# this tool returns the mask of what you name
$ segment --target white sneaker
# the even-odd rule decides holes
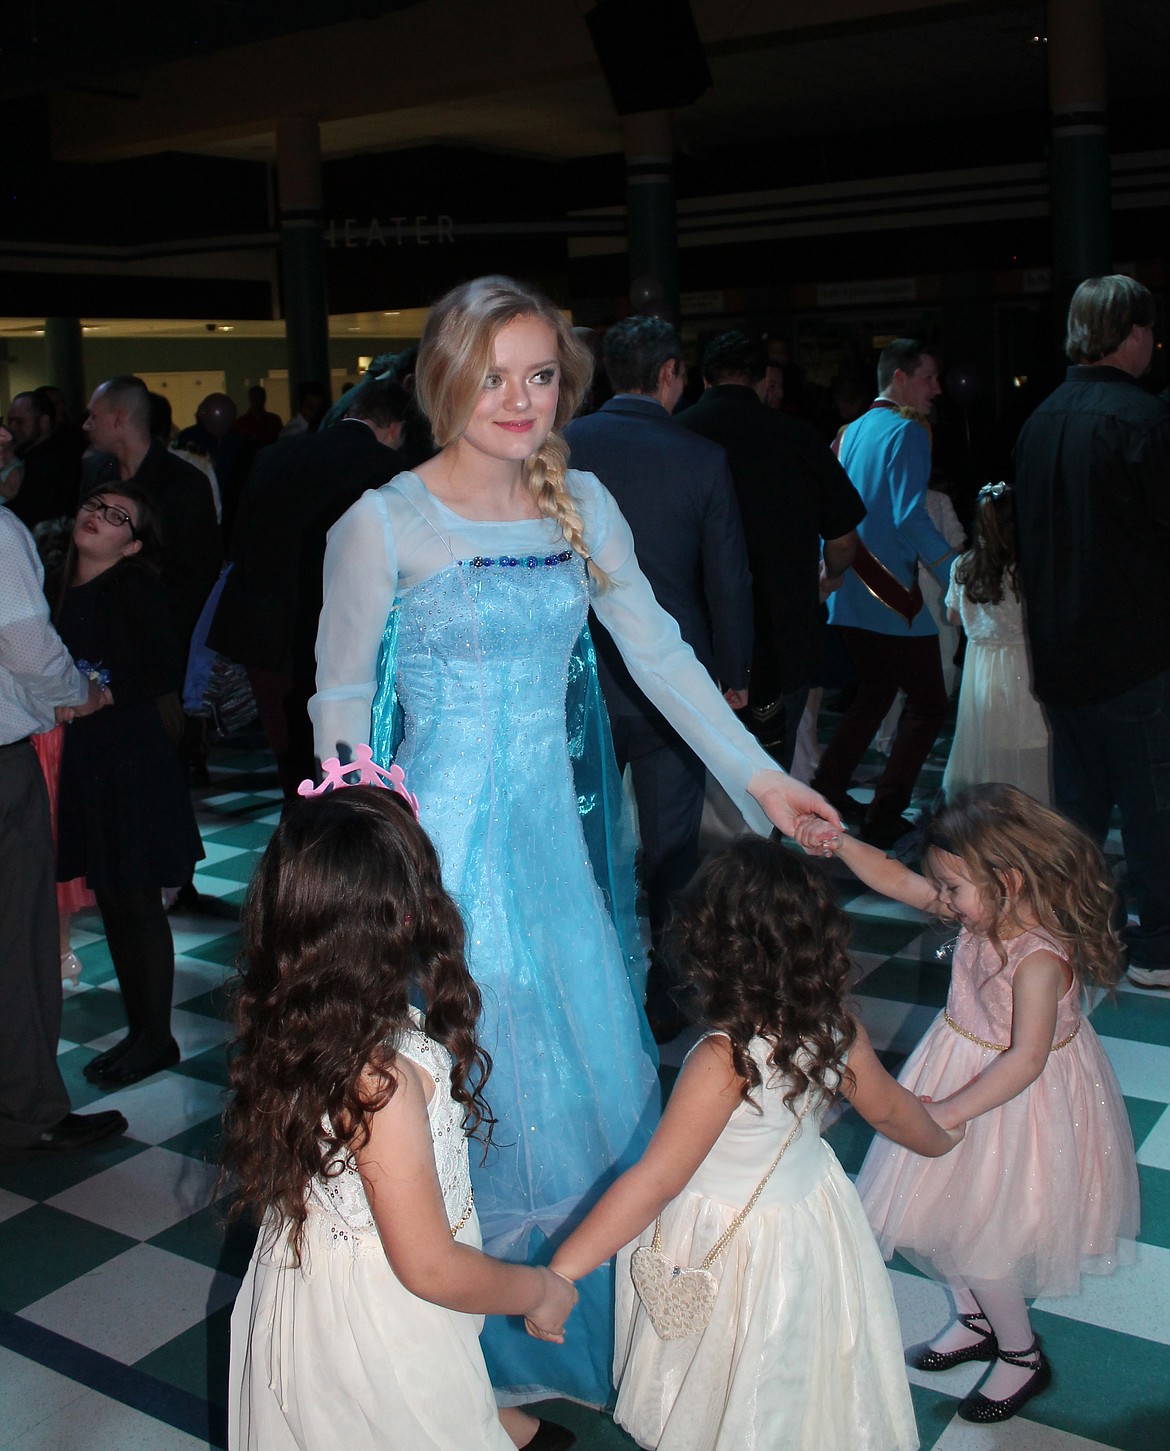
[[[1127,971],[1127,976],[1131,983],[1143,988],[1170,989],[1170,969],[1149,969],[1130,964]]]

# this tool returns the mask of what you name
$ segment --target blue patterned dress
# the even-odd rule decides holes
[[[319,755],[332,756],[368,738],[381,764],[394,754],[420,804],[420,820],[439,850],[445,884],[465,915],[468,964],[485,998],[480,1037],[495,1065],[486,1091],[498,1124],[486,1163],[471,1163],[485,1250],[507,1260],[547,1258],[546,1239],[557,1238],[644,1149],[660,1115],[656,1057],[641,1005],[645,963],[633,931],[631,876],[623,889],[618,823],[606,815],[599,779],[586,786],[573,764],[591,756],[582,737],[597,732],[597,714],[586,707],[593,676],[584,628],[591,595],[584,564],[546,519],[489,523],[466,521],[433,498],[414,474],[404,474],[361,499],[329,535],[314,715]],[[706,757],[760,830],[768,824],[744,790],[751,775],[772,765],[740,727],[644,582],[617,506],[591,476],[570,474],[594,556],[615,582],[592,602],[655,701]],[[505,1402],[552,1393],[599,1405],[611,1398],[613,1284],[607,1265],[579,1285],[581,1298],[562,1348],[528,1338],[519,1323],[489,1316],[482,1341],[492,1379]],[[619,848],[606,870],[589,852],[602,837]]]

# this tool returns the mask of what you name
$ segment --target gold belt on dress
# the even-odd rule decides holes
[[[1008,1051],[1009,1045],[997,1044],[981,1038],[962,1027],[952,1018],[948,1011],[944,1009],[944,1019],[947,1025],[956,1033],[983,1048],[991,1051],[1000,1052]],[[1051,1051],[1055,1051],[1064,1047],[1071,1043],[1080,1031],[1082,1020],[1078,1019],[1077,1023],[1069,1034],[1064,1038],[1052,1044]]]
[[[466,1207],[461,1217],[455,1224],[450,1227],[450,1233],[453,1239],[466,1224],[470,1218],[474,1204],[474,1189],[472,1188],[469,1194],[469,1199]]]

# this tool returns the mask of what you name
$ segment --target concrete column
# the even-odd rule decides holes
[[[62,391],[69,411],[74,419],[80,419],[88,400],[85,385],[82,346],[82,328],[79,318],[48,318],[45,322],[45,338],[48,382]]]
[[[634,307],[640,311],[653,310],[677,324],[679,313],[678,249],[677,219],[673,181],[673,129],[670,111],[662,110],[622,116],[622,125],[627,174],[627,231],[629,270]]]
[[[1104,0],[1047,0],[1047,22],[1049,95],[1052,118],[1050,166],[1051,210],[1053,233],[1053,299],[1060,317],[1074,289],[1087,277],[1108,274],[1112,269],[1110,230],[1111,188],[1110,156],[1106,127],[1106,58]]]
[[[290,395],[290,410],[295,409],[296,390],[302,382],[318,381],[328,388],[330,380],[325,262],[322,214],[321,161],[319,126],[314,118],[300,117],[282,121],[277,128],[277,181],[280,216],[282,296],[288,355]]]

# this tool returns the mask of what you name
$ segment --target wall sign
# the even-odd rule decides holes
[[[426,246],[432,244],[454,244],[453,219],[447,214],[437,214],[433,220],[426,214],[412,216],[392,216],[382,219],[375,217],[365,220],[350,216],[341,220],[331,219],[324,224],[326,244],[331,248],[348,249],[395,246]]]

